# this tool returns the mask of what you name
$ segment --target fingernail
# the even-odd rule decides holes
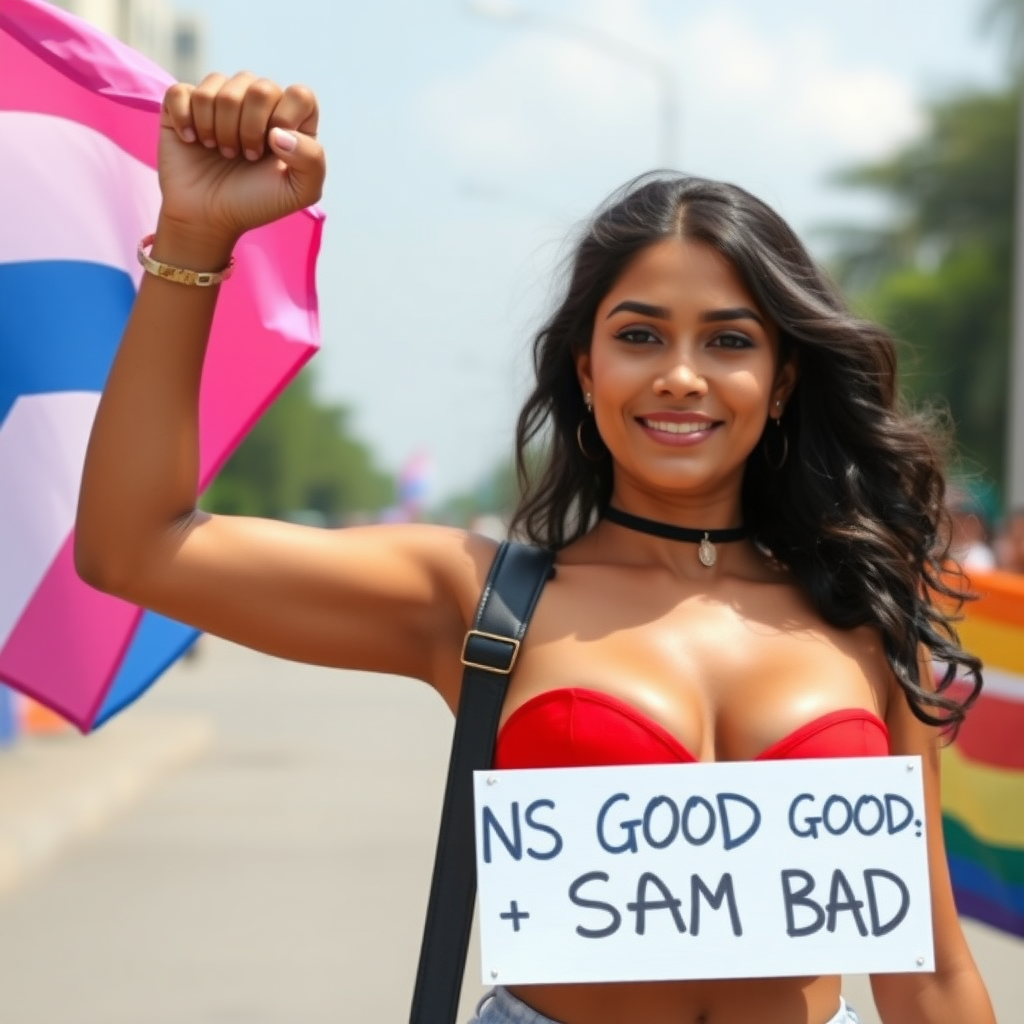
[[[254,161],[259,158],[259,154],[256,150],[250,149],[246,149],[245,154],[246,158],[250,161]]]
[[[271,132],[272,141],[278,148],[287,152],[294,151],[297,145],[297,138],[293,133],[280,128],[274,128]]]
[[[189,143],[195,142],[197,137],[195,131],[191,128],[185,128],[181,133],[183,140]]]
[[[221,155],[226,159],[232,159],[236,156],[236,151],[232,148],[228,147],[222,147],[221,150]]]

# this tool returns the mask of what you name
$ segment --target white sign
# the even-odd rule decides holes
[[[929,971],[934,968],[920,757],[863,758],[476,772],[474,785],[483,982],[525,984]]]

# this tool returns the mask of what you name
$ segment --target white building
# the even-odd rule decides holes
[[[200,16],[193,13],[186,14],[175,10],[173,0],[50,0],[55,4],[126,43],[147,56],[181,81],[198,82],[206,71],[205,50],[205,28]]]

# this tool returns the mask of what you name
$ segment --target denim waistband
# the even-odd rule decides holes
[[[557,1024],[559,1023],[537,1012],[503,988],[499,987],[492,990],[481,1000],[476,1009],[476,1015],[470,1024]],[[825,1024],[859,1024],[859,1018],[841,997],[838,1012]]]
[[[557,1024],[559,1023],[537,1012],[502,987],[496,987],[486,994],[480,1001],[476,1008],[476,1015],[470,1024]]]

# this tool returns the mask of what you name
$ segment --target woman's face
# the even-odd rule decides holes
[[[738,501],[745,460],[760,439],[768,416],[778,417],[796,381],[793,363],[780,367],[778,330],[756,303],[731,264],[706,244],[669,239],[640,251],[598,306],[590,351],[577,357],[577,370],[582,390],[592,395],[597,428],[614,461],[616,492],[628,487],[654,496],[689,495]]]

